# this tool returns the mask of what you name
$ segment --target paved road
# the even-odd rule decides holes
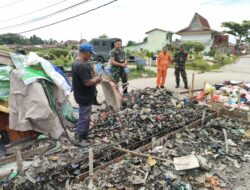
[[[230,80],[249,81],[250,83],[250,56],[240,58],[235,64],[228,65],[224,67],[217,71],[201,73],[194,71],[191,70],[187,71],[188,76],[189,84],[191,84],[191,79],[192,73],[195,73],[195,89],[202,88],[204,82],[211,83],[211,84],[223,82],[226,80]],[[147,87],[155,87],[155,79],[149,78],[147,79],[138,79],[130,81],[130,87],[136,89],[141,89]],[[182,82],[181,84],[181,88],[179,89],[175,89],[175,82],[174,69],[170,68],[168,71],[167,77],[166,88],[172,90],[170,91],[180,92],[184,90],[183,88],[184,84]],[[149,68],[151,69],[156,71],[156,68]]]

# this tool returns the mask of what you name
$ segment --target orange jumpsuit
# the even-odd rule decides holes
[[[161,54],[160,52],[157,58],[157,82],[156,80],[157,86],[164,86],[166,78],[167,72],[167,70],[172,61],[170,53],[166,52],[165,55],[162,51]]]

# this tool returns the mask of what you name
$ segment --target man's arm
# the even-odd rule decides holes
[[[116,66],[121,67],[123,68],[124,66],[125,65],[118,62],[115,61],[115,53],[113,52],[111,52],[111,64]]]
[[[99,83],[100,83],[102,79],[101,78],[100,76],[95,76],[93,79],[91,75],[92,71],[93,70],[89,70],[90,68],[85,64],[81,64],[79,68],[79,76],[81,80],[85,86],[94,86]]]
[[[101,77],[99,76],[97,76],[92,79],[88,80],[84,82],[84,85],[89,87],[90,86],[94,86],[102,81]]]

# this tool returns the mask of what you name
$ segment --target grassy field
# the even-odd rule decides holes
[[[147,69],[139,70],[135,68],[131,68],[130,71],[129,76],[129,80],[140,78],[151,78],[156,77],[157,73],[153,71]]]

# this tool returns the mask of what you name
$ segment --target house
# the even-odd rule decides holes
[[[228,36],[224,35],[223,34],[212,29],[207,19],[197,13],[195,13],[188,27],[185,28],[175,33],[181,36],[181,43],[183,43],[187,41],[194,41],[202,43],[205,47],[204,51],[208,52],[213,46],[223,46],[228,44]]]
[[[80,42],[75,40],[68,40],[64,42],[64,45],[67,45],[65,46],[69,45],[73,45],[77,46],[80,45]]]
[[[166,31],[161,29],[156,28],[151,30],[147,32],[146,31],[147,36],[147,40],[145,42],[134,44],[136,45],[125,47],[125,50],[129,50],[132,51],[136,50],[138,51],[142,49],[146,49],[152,52],[158,52],[156,51],[163,49],[161,48],[167,44],[171,44],[172,40],[172,38],[173,32]]]

